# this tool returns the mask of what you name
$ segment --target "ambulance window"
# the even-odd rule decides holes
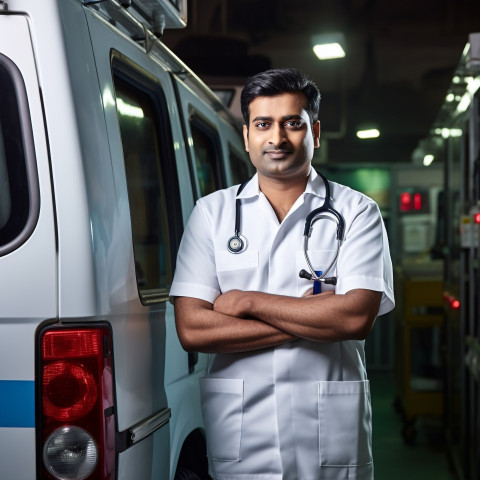
[[[217,190],[225,186],[223,170],[222,171],[221,151],[218,134],[214,128],[209,125],[198,116],[193,114],[190,121],[194,155],[194,161],[200,188],[200,196],[204,196]]]
[[[232,175],[232,180],[233,184],[237,184],[242,183],[250,176],[249,169],[246,158],[243,158],[236,153],[230,146],[229,151],[230,163]]]
[[[12,61],[0,54],[0,255],[5,255],[25,242],[35,227],[39,210],[38,183],[32,133],[29,117],[28,104],[23,79],[18,69]]]
[[[175,214],[173,210],[179,203],[178,188],[170,128],[165,99],[158,85],[142,85],[136,80],[129,81],[128,77],[120,73],[114,76],[117,112],[122,142],[130,211],[137,284],[142,301],[146,303],[165,300],[173,277],[174,261],[174,252],[180,233],[176,229]]]

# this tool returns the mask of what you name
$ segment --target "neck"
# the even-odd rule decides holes
[[[272,207],[280,223],[281,223],[297,199],[304,193],[308,178],[308,176],[287,182],[259,175],[258,177],[260,190],[265,195]]]

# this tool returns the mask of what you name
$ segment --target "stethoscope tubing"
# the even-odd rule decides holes
[[[345,228],[345,223],[343,218],[340,213],[331,206],[330,201],[330,186],[326,177],[322,174],[318,173],[325,185],[325,199],[323,205],[315,209],[308,214],[305,221],[303,249],[305,260],[310,271],[310,273],[304,270],[300,271],[299,276],[309,280],[322,282],[335,285],[337,280],[336,277],[325,277],[338,259],[339,252],[343,239]],[[314,222],[319,219],[321,214],[330,214],[334,216],[337,223],[337,230],[336,235],[337,243],[337,247],[335,255],[328,267],[323,271],[321,275],[317,275],[311,263],[308,253],[308,241],[311,235]],[[246,239],[240,234],[241,212],[241,201],[238,196],[251,178],[249,178],[239,186],[236,196],[235,211],[235,225],[234,236],[230,237],[227,244],[228,250],[234,254],[238,254],[244,251],[246,247]]]

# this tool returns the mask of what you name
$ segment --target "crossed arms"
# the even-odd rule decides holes
[[[335,295],[329,292],[298,298],[251,291],[232,290],[217,297],[214,303],[190,297],[176,297],[174,305],[177,330],[182,345],[185,350],[213,353],[230,353],[248,351],[277,346],[301,338],[319,342],[331,342],[366,338],[373,326],[379,308],[382,292],[363,289],[354,289],[343,295]]]

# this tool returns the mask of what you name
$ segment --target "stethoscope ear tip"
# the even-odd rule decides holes
[[[337,277],[325,277],[327,278],[318,277],[314,278],[313,275],[304,269],[302,269],[299,273],[299,277],[304,279],[318,281],[322,282],[326,284],[336,285],[337,281]]]
[[[302,278],[309,280],[313,279],[312,278],[312,275],[304,269],[302,269],[299,273],[299,277]]]

